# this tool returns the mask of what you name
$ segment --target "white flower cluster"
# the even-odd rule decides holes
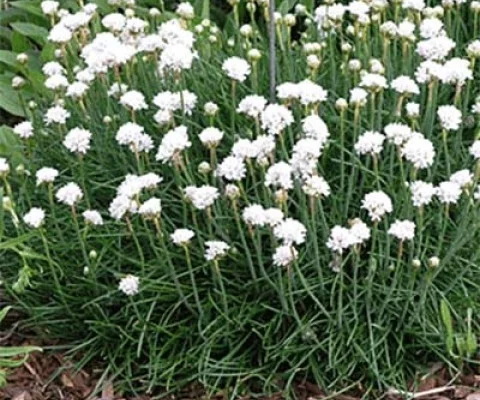
[[[215,262],[238,250],[233,231],[216,226],[235,216],[235,222],[262,245],[271,239],[273,265],[290,268],[300,257],[299,246],[315,238],[317,217],[322,218],[325,246],[332,251],[336,262],[350,249],[356,257],[371,238],[371,228],[359,218],[349,220],[347,226],[337,225],[345,201],[348,214],[351,200],[357,216],[368,217],[376,230],[389,225],[386,234],[404,242],[414,240],[417,220],[406,214],[414,208],[422,216],[436,205],[450,206],[464,200],[470,206],[480,199],[480,139],[469,143],[468,151],[477,164],[476,171],[451,163],[457,170],[451,175],[448,152],[457,132],[474,125],[480,114],[480,100],[472,106],[466,101],[474,75],[476,59],[480,58],[480,40],[473,40],[463,49],[449,37],[451,6],[463,4],[461,0],[443,0],[442,6],[428,7],[424,0],[402,0],[393,6],[384,0],[354,0],[344,4],[328,1],[312,12],[320,38],[309,43],[310,33],[302,34],[302,47],[306,63],[306,74],[276,85],[277,103],[266,99],[258,81],[260,50],[251,47],[258,42],[253,24],[240,27],[240,37],[226,41],[232,50],[222,61],[214,82],[196,82],[197,75],[185,71],[207,65],[200,57],[206,50],[197,44],[209,40],[212,52],[221,41],[218,29],[208,19],[195,26],[195,10],[188,1],[177,4],[175,18],[159,23],[159,10],[151,9],[148,18],[140,18],[134,0],[109,0],[115,11],[99,17],[94,3],[87,4],[72,12],[61,8],[59,1],[41,1],[41,10],[53,23],[47,39],[56,47],[55,59],[43,64],[44,84],[54,100],[44,109],[27,114],[33,118],[13,126],[13,133],[24,141],[25,151],[34,142],[34,158],[42,151],[40,143],[54,137],[65,146],[61,157],[78,158],[79,163],[91,161],[94,147],[109,143],[130,149],[114,161],[136,159],[135,167],[126,161],[122,179],[108,208],[108,216],[132,230],[137,218],[152,222],[160,238],[172,225],[159,220],[170,215],[170,208],[182,203],[184,218],[181,228],[167,233],[172,243],[189,254],[191,241],[200,241],[205,260]],[[87,230],[109,224],[105,210],[91,208],[88,187],[97,184],[67,176],[63,164],[55,162],[34,170],[38,192],[46,191],[76,214],[78,205],[88,204],[81,214]],[[34,207],[22,215],[26,225],[35,229],[49,225],[42,208]],[[384,54],[365,57],[363,46],[378,27]],[[139,293],[140,276],[128,275],[121,279],[118,289],[129,297]],[[339,38],[355,38],[359,44],[343,39],[338,47],[341,54],[323,73],[324,55],[337,51],[337,47],[323,49],[330,39],[334,43]],[[298,21],[294,14],[274,16],[282,39]],[[346,82],[341,98],[330,99],[340,93],[328,84],[329,68]],[[6,181],[17,172],[5,159],[0,157],[0,177]],[[405,63],[400,69],[390,61],[392,44],[400,49]],[[223,98],[211,98],[200,88],[218,85]],[[232,126],[225,123],[223,114],[231,107]],[[162,171],[169,184],[159,188],[163,178],[155,173],[143,171]],[[238,39],[242,41],[242,58],[234,54]],[[188,228],[189,213],[194,213],[195,231]],[[373,163],[376,177],[375,186],[367,170]],[[206,224],[209,228],[206,241],[200,227]],[[225,84],[231,85],[231,97],[223,93]],[[21,64],[29,62],[26,54],[16,60]],[[198,116],[198,100],[203,104],[203,114]],[[372,157],[359,166],[358,157]],[[396,195],[394,185],[400,179],[402,184]],[[17,89],[26,81],[16,77]],[[106,109],[95,105],[106,99]],[[298,16],[307,11],[300,3]],[[100,182],[106,188],[116,181]],[[69,182],[57,188],[57,180]],[[392,187],[386,185],[387,178],[392,180]],[[246,5],[254,10],[253,1]]]
[[[136,153],[149,152],[153,147],[153,140],[149,135],[145,133],[143,127],[135,123],[127,122],[120,127],[117,132],[115,137],[117,141],[120,145],[125,145],[129,146],[130,150]]]
[[[339,225],[334,226],[331,230],[329,238],[326,244],[329,249],[340,255],[347,249],[353,246],[357,247],[360,246],[369,240],[371,236],[371,230],[364,222],[359,219],[354,219],[350,228],[346,228]]]

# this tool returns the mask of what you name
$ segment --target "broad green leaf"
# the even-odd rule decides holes
[[[98,7],[98,10],[103,13],[107,13],[112,11],[112,7],[108,4],[108,0],[96,0],[95,2]]]
[[[210,8],[211,10],[210,4],[210,0],[196,0],[194,7],[196,11],[197,15],[201,15],[202,19],[210,19]]]
[[[32,14],[42,18],[45,18],[42,11],[41,10],[40,5],[40,1],[33,0],[18,0],[20,1],[15,1],[10,3],[11,6],[18,9],[26,11]]]
[[[2,25],[6,25],[10,23],[11,22],[17,21],[25,18],[25,17],[24,13],[20,10],[12,8],[10,8],[6,10],[2,10],[0,13],[0,24]]]
[[[11,23],[11,27],[16,31],[32,39],[42,46],[46,43],[48,35],[48,30],[40,26],[31,23],[19,22],[14,22],[16,23]]]
[[[20,33],[16,31],[14,31],[11,36],[11,45],[14,52],[19,53],[25,52],[29,50],[31,47],[31,45],[26,37]]]
[[[11,42],[12,36],[12,31],[9,29],[5,27],[0,26],[0,38],[3,39],[8,42]]]
[[[20,139],[15,135],[10,127],[4,125],[0,127],[0,155],[10,158],[9,159],[15,166],[24,162],[23,151],[22,153],[21,143]]]
[[[54,55],[56,47],[55,46],[53,43],[48,42],[43,48],[40,55],[40,59],[44,62],[50,61],[54,59]]]
[[[284,0],[280,5],[277,10],[279,12],[283,15],[287,13],[291,10],[292,10],[297,1],[298,0]]]
[[[38,70],[30,70],[28,74],[28,78],[34,90],[38,93],[42,93],[43,96],[45,93],[45,97],[49,97],[48,96],[45,92],[44,81],[44,75]]]
[[[17,55],[15,52],[7,50],[0,50],[0,63],[2,63],[10,66],[16,69],[17,69],[19,65],[16,59]]]
[[[25,114],[17,93],[10,87],[4,84],[0,85],[0,108],[4,110],[13,115],[23,117],[25,116]]]
[[[35,83],[43,83],[43,78],[40,69],[42,64],[38,57],[35,53],[31,52],[27,52],[28,56],[29,56],[28,67],[20,65],[17,61],[17,57],[18,53],[12,51],[6,50],[0,50],[0,64],[4,64],[10,67],[9,71],[19,72],[27,78],[27,79],[35,81]],[[7,80],[3,74],[0,79],[4,84],[10,86],[12,76],[9,76]],[[37,85],[36,89],[44,90],[43,86],[39,87]]]

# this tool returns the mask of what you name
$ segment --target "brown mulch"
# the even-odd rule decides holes
[[[131,397],[115,392],[113,382],[104,383],[99,387],[98,383],[103,371],[97,367],[92,367],[78,371],[72,362],[58,352],[46,351],[42,353],[32,353],[25,365],[9,373],[7,379],[8,383],[6,387],[0,390],[0,400],[151,400],[152,396]],[[480,375],[471,374],[466,376],[458,377],[453,383],[446,370],[441,364],[435,364],[427,375],[419,379],[420,383],[408,393],[391,390],[382,396],[369,396],[368,399],[396,400],[407,399],[434,400],[480,400]],[[361,387],[355,390],[329,397],[316,385],[306,382],[299,382],[295,388],[297,400],[335,399],[340,400],[359,400],[363,391]],[[174,396],[170,395],[165,398],[169,400],[206,400],[207,396],[200,385],[193,384]],[[13,334],[14,327],[8,332],[0,332],[0,345],[43,345],[33,340],[25,340]],[[278,393],[260,400],[284,400],[282,394]],[[219,393],[212,398],[218,400],[227,400],[223,393]],[[239,400],[252,400],[253,397],[239,397]],[[162,393],[156,393],[157,397]]]
[[[133,397],[123,396],[114,392],[114,385],[110,383],[105,384],[98,391],[97,384],[101,371],[75,370],[74,365],[60,354],[45,352],[32,354],[24,366],[11,372],[8,377],[8,384],[0,393],[0,400],[151,400],[150,396]],[[432,370],[432,374],[424,378],[414,392],[407,394],[399,394],[392,390],[384,394],[383,399],[388,400],[398,400],[408,398],[427,400],[480,400],[480,376],[472,375],[460,378],[454,383],[449,382],[445,368],[437,365]],[[297,399],[312,400],[327,398],[325,393],[315,385],[303,382],[296,385]],[[168,400],[195,400],[206,399],[205,393],[199,385],[192,385],[176,396],[168,396]],[[359,400],[361,396],[357,394],[351,395],[342,394],[328,398],[340,400]],[[279,393],[268,398],[268,400],[282,400],[283,396]],[[213,397],[217,400],[221,400],[225,398],[221,393]],[[246,396],[240,400],[249,400]]]

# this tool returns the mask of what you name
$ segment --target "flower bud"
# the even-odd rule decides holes
[[[247,56],[249,60],[253,62],[258,61],[261,57],[262,56],[260,51],[257,49],[252,49],[248,51]]]
[[[22,175],[26,173],[25,165],[23,164],[19,164],[15,169],[15,170],[17,174]]]
[[[321,46],[319,43],[315,42],[314,43],[308,42],[310,43],[305,43],[303,49],[306,54],[308,54],[319,53],[321,50]]]
[[[256,11],[256,7],[255,3],[251,2],[250,2],[246,4],[246,8],[249,13],[254,13]]]
[[[205,161],[202,161],[198,166],[198,172],[201,174],[205,175],[209,174],[212,170],[211,167],[209,163]]]
[[[92,260],[96,260],[98,256],[97,252],[95,250],[91,250],[89,253],[89,259]]]
[[[353,48],[351,44],[344,42],[346,43],[342,43],[341,47],[341,51],[344,53],[348,53],[347,54],[351,52]]]
[[[286,202],[288,199],[288,193],[286,190],[280,189],[275,192],[275,197],[276,201],[278,204],[282,204]]]
[[[277,12],[275,12],[274,15],[274,21],[276,25],[281,25],[283,21],[283,19],[281,13]]]
[[[236,185],[232,184],[228,184],[225,188],[225,193],[228,198],[232,200],[237,199],[239,196],[240,198],[240,191],[238,187]]]
[[[299,16],[302,16],[306,14],[306,10],[307,11],[305,6],[301,4],[297,4],[295,7],[295,14]]]
[[[28,62],[29,58],[27,54],[25,53],[21,53],[17,55],[16,59],[18,63],[24,65]]]
[[[349,61],[348,66],[349,70],[353,72],[357,72],[362,68],[360,60],[356,59],[353,59]]]
[[[413,259],[412,262],[412,266],[415,268],[420,268],[421,266],[421,261],[418,259]]]
[[[347,109],[348,108],[348,104],[347,100],[343,98],[338,98],[335,104],[336,108],[340,111],[343,111]]]
[[[292,27],[296,24],[296,20],[295,15],[291,14],[286,14],[283,19],[284,22],[286,26],[291,27]]]
[[[239,32],[240,30],[240,34],[245,37],[251,37],[253,34],[253,30],[252,26],[248,24],[245,24],[241,26]]]
[[[434,257],[430,257],[428,261],[429,265],[431,268],[435,268],[439,266],[440,262],[440,259],[436,256],[432,256]]]
[[[4,196],[2,200],[2,205],[5,211],[11,212],[13,209],[13,203],[10,198],[11,197],[5,196]]]
[[[311,54],[307,56],[307,63],[308,67],[314,70],[318,69],[320,65],[320,60],[318,56],[314,54]]]
[[[25,81],[22,77],[18,76],[16,76],[12,78],[12,82],[11,84],[13,89],[19,89],[24,86],[26,82]]]
[[[153,7],[149,9],[149,15],[154,18],[156,18],[160,16],[161,14],[160,10],[157,8]]]
[[[219,109],[218,105],[216,103],[212,102],[206,102],[204,106],[204,111],[207,116],[214,116],[218,113]]]

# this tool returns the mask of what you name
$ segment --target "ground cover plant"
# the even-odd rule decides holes
[[[480,2],[362,1],[323,4],[283,2],[275,14],[277,85],[274,99],[269,98],[267,1],[229,1],[230,14],[222,30],[209,18],[209,3],[161,4],[159,8],[138,7],[133,0],[62,5],[48,0],[38,5],[51,24],[47,40],[53,51],[42,67],[44,91],[23,92],[32,85],[27,73],[14,76],[11,82],[26,118],[9,132],[17,140],[0,160],[1,194],[0,223],[1,279],[14,304],[28,314],[28,324],[49,337],[62,340],[84,363],[101,359],[105,364],[105,375],[130,392],[170,390],[197,380],[213,391],[224,388],[232,398],[247,392],[289,391],[294,381],[307,378],[329,391],[362,387],[367,398],[391,386],[401,389],[431,362],[442,361],[454,372],[476,370],[479,301],[479,211],[480,143],[478,129],[478,29]],[[15,61],[27,71],[29,56],[20,52]]]

